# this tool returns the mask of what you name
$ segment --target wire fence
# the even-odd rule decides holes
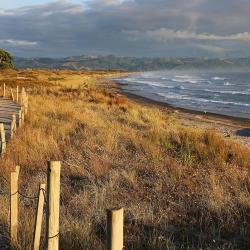
[[[10,181],[2,175],[0,179],[4,180],[6,185],[10,186],[10,191],[0,191],[0,196],[5,196],[9,198],[10,214],[10,236],[9,238],[11,247],[15,249],[19,247],[18,234],[18,228],[19,222],[18,218],[19,202],[20,197],[26,200],[36,201],[36,213],[34,229],[33,245],[32,249],[37,250],[41,249],[41,248],[49,250],[59,250],[59,239],[60,235],[59,228],[60,200],[60,185],[61,161],[48,161],[47,178],[47,184],[39,184],[38,195],[29,195],[19,189],[18,184],[19,175],[20,171],[20,167],[17,165],[15,171],[11,172],[10,177]],[[123,250],[123,227],[124,219],[123,215],[124,213],[123,208],[117,209],[107,210],[107,250]],[[22,126],[24,122],[24,117],[27,113],[28,109],[28,96],[24,88],[22,88],[21,97],[19,99],[19,88],[17,85],[16,94],[16,98],[12,89],[12,87],[10,90],[12,101],[20,102],[21,108],[17,116],[13,113],[11,123],[10,139],[15,135],[16,130]],[[6,153],[6,141],[4,124],[0,123],[1,152],[1,157]],[[45,238],[43,244],[40,244],[41,238],[42,226],[45,212],[46,216]],[[7,92],[5,84],[3,85],[3,97],[6,98]]]
[[[36,218],[34,228],[33,249],[37,250],[41,248],[40,244],[42,227],[43,222],[44,214],[46,214],[46,221],[49,223],[46,223],[46,238],[44,241],[43,245],[47,249],[52,250],[57,249],[59,238],[59,215],[60,193],[59,194],[60,186],[60,162],[56,162],[50,161],[48,165],[47,176],[47,189],[45,184],[39,184],[38,195],[33,195],[33,196],[22,191],[18,187],[18,183],[20,168],[19,166],[16,166],[16,170],[10,174],[10,183],[6,178],[2,176],[0,178],[10,185],[10,191],[1,191],[0,194],[1,196],[5,196],[9,198],[10,208],[10,245],[15,247],[19,245],[18,242],[18,228],[19,220],[18,216],[19,204],[19,198],[31,200],[36,202],[35,213],[36,211]]]

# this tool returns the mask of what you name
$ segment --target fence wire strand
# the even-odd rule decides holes
[[[26,195],[18,191],[17,192],[18,194],[27,199],[29,199],[34,200],[40,198],[37,196],[32,196],[34,197]]]
[[[18,194],[24,198],[34,200],[39,198],[39,196],[29,196],[25,194],[21,193],[19,190],[14,193],[10,194],[10,192],[0,192],[0,195],[10,196],[10,197],[15,195]],[[39,191],[42,191],[44,198],[45,204],[46,202],[46,190],[42,188],[40,188]]]
[[[55,238],[59,236],[59,233],[53,236],[47,238],[50,239],[48,240]]]

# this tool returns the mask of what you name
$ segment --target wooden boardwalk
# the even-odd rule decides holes
[[[20,105],[12,101],[11,99],[0,97],[0,123],[3,123],[4,125],[6,136],[6,141],[8,142],[10,139],[11,126],[12,116],[13,114],[17,114],[16,115],[17,126],[19,126],[18,121],[19,123],[19,110],[21,109]],[[10,249],[9,242],[9,240],[1,235],[0,236],[0,249]]]
[[[10,138],[10,132],[12,117],[13,114],[16,114],[17,126],[20,124],[18,124],[19,120],[19,110],[21,109],[20,105],[14,102],[10,99],[1,97],[0,100],[0,123],[3,123],[4,125],[5,130],[6,134],[6,141],[8,142]]]

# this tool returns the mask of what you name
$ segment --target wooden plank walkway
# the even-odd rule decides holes
[[[12,115],[15,114],[16,114],[17,127],[18,125],[19,127],[19,110],[21,109],[20,105],[12,101],[11,99],[0,97],[0,123],[3,123],[4,125],[6,135],[6,139],[7,143],[9,142],[10,138]],[[0,236],[0,249],[10,249],[9,240],[3,236],[1,234]]]
[[[10,139],[10,132],[12,117],[13,114],[17,114],[16,115],[17,126],[19,126],[19,110],[21,109],[20,105],[14,102],[10,99],[1,97],[0,100],[0,123],[3,123],[4,125],[5,130],[6,134],[6,141],[8,142]]]
[[[19,125],[18,123],[19,119],[18,114],[20,109],[21,109],[20,105],[14,102],[10,99],[1,97],[0,100],[0,123],[3,123],[4,125],[6,136],[6,141],[8,142],[10,139],[10,135],[11,129],[10,131],[11,126],[12,116],[14,114],[16,114],[17,126]],[[10,249],[9,244],[9,240],[1,235],[0,236],[0,249]]]

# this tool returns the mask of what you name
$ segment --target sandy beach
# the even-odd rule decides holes
[[[151,106],[153,105],[168,113],[171,112],[175,119],[178,120],[181,125],[188,127],[197,128],[201,128],[214,130],[221,134],[228,140],[235,140],[246,146],[250,148],[250,119],[243,118],[239,118],[216,114],[210,113],[204,113],[199,111],[195,111],[181,108],[174,107],[166,103],[155,101],[144,97],[129,93],[123,91],[121,85],[117,82],[111,81],[107,84],[111,85],[108,87],[117,93],[117,94],[124,95],[132,101],[144,105]]]

